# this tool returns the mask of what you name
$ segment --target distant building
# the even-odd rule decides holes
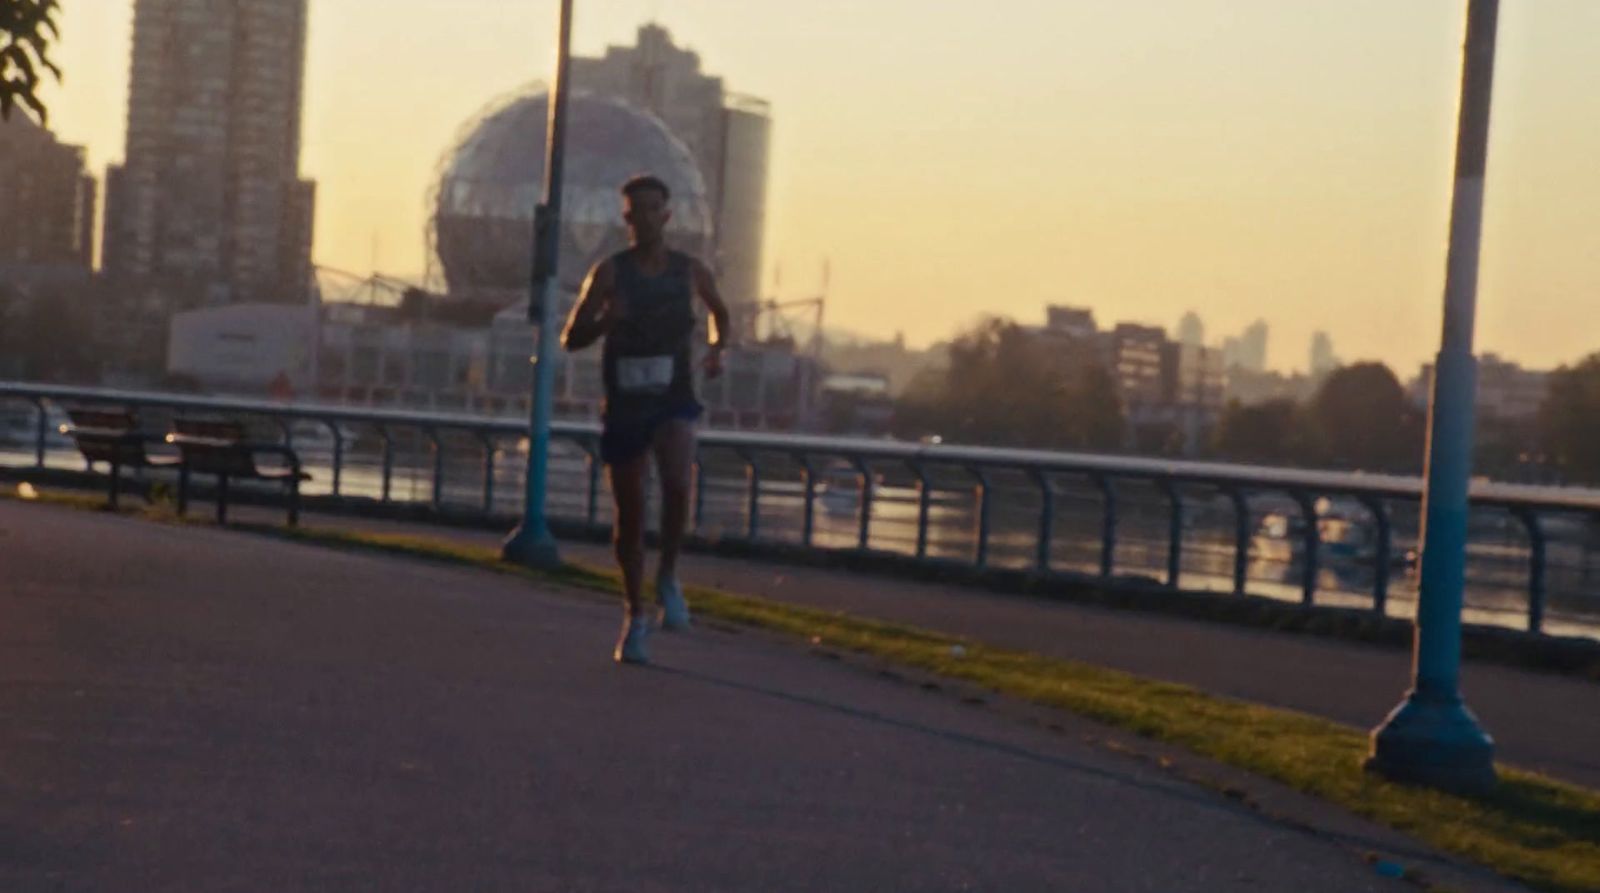
[[[1165,330],[1160,327],[1126,323],[1120,323],[1104,337],[1108,364],[1126,405],[1132,413],[1136,408],[1166,405],[1172,392],[1171,379],[1166,371],[1171,368],[1166,361],[1168,340]]]
[[[822,430],[829,434],[863,436],[882,436],[889,433],[894,417],[894,403],[889,391],[889,382],[886,376],[857,373],[844,374],[829,374],[822,382],[819,398],[821,403],[820,414]]]
[[[1222,351],[1199,344],[1171,340],[1163,327],[1123,322],[1103,332],[1098,329],[1091,310],[1053,305],[1047,309],[1047,325],[1029,329],[1037,338],[1049,340],[1065,356],[1082,363],[1099,365],[1109,373],[1121,398],[1127,423],[1127,446],[1141,450],[1195,454],[1215,425],[1225,401],[1228,374]],[[1198,318],[1191,313],[1190,336],[1204,336],[1197,329]]]
[[[1165,375],[1172,388],[1167,397],[1172,423],[1180,431],[1183,454],[1192,455],[1198,451],[1216,425],[1225,404],[1227,373],[1220,350],[1191,343],[1169,343],[1165,355],[1169,370]]]
[[[1333,345],[1330,337],[1326,332],[1318,331],[1312,337],[1309,360],[1309,369],[1311,377],[1319,379],[1338,369],[1343,364],[1334,353]]]
[[[1092,338],[1100,334],[1092,309],[1073,307],[1062,305],[1051,305],[1046,307],[1046,323],[1045,328],[1050,334],[1061,335],[1077,338]]]
[[[1549,393],[1551,372],[1532,370],[1488,352],[1479,358],[1476,404],[1479,421],[1517,427],[1530,427],[1537,423],[1540,411]],[[1431,398],[1433,364],[1425,364],[1408,386],[1408,397],[1417,408],[1425,410]]]
[[[1187,343],[1174,344],[1177,359],[1174,391],[1170,401],[1177,405],[1195,407],[1208,410],[1220,410],[1225,403],[1226,385],[1226,371],[1220,350]]]
[[[309,305],[259,304],[234,304],[223,307],[207,308],[177,314],[170,325],[166,372],[212,392],[256,395],[268,392],[277,383],[297,393],[309,393],[315,381],[314,349],[317,333],[317,308]]]
[[[510,309],[485,322],[457,324],[420,317],[395,307],[325,304],[314,340],[319,345],[314,375],[317,398],[329,403],[524,416],[529,410],[534,333],[518,307]],[[791,431],[802,425],[816,371],[809,359],[770,345],[737,345],[725,358],[727,373],[714,381],[700,381],[696,386],[712,427]],[[604,398],[597,351],[558,355],[553,393],[556,418],[589,420],[598,419]]]
[[[1231,369],[1236,368],[1252,372],[1265,372],[1269,330],[1265,321],[1258,320],[1250,326],[1238,337],[1226,339],[1223,346],[1224,365]]]
[[[1234,367],[1227,370],[1224,402],[1250,406],[1276,400],[1288,400],[1294,402],[1304,402],[1314,395],[1317,382],[1308,376],[1299,374],[1287,375],[1272,371],[1257,372]]]
[[[640,28],[636,47],[609,47],[602,57],[573,59],[567,182],[562,219],[558,319],[576,297],[584,274],[594,262],[628,245],[618,189],[626,178],[647,171],[660,176],[673,191],[673,219],[666,234],[672,246],[705,258],[715,269],[735,322],[738,350],[728,355],[725,376],[704,386],[708,423],[718,427],[779,428],[800,426],[814,420],[819,364],[788,339],[758,338],[771,120],[767,103],[728,92],[722,79],[702,72],[699,55],[676,46],[665,29],[652,25]],[[502,382],[515,381],[526,392],[533,346],[527,323],[530,239],[549,109],[549,96],[542,88],[487,106],[444,160],[434,193],[433,246],[451,302],[471,301],[508,308],[496,317],[487,356],[487,386],[497,394]],[[578,355],[561,359],[557,374],[558,412],[582,417],[598,411],[601,384],[596,356]]]
[[[1196,312],[1190,310],[1181,318],[1177,331],[1177,339],[1180,344],[1196,346],[1204,345],[1205,330],[1203,322]]]
[[[0,269],[12,269],[12,275],[23,275],[16,268],[69,268],[85,274],[92,269],[96,192],[95,180],[85,174],[85,153],[81,147],[65,145],[20,113],[13,113],[8,120],[0,120],[0,223]]]
[[[715,238],[714,257],[710,258],[719,275],[720,285],[742,324],[754,324],[754,305],[761,296],[772,112],[766,101],[729,92],[722,78],[702,72],[700,55],[676,45],[668,30],[652,23],[639,28],[635,47],[610,46],[601,58],[573,58],[572,76],[575,86],[618,98],[659,118],[689,147],[699,164],[711,207]]]
[[[134,6],[132,61],[124,164],[108,170],[104,262],[107,275],[126,287],[139,286],[136,316],[155,317],[160,331],[169,315],[198,306],[242,303],[303,304],[310,298],[314,185],[299,178],[307,0],[137,0]]]
[[[923,350],[912,349],[906,343],[903,334],[897,333],[894,339],[882,341],[856,341],[845,338],[828,337],[824,341],[822,360],[830,373],[847,375],[858,374],[884,378],[890,396],[896,396],[904,392],[916,376],[926,370],[943,366],[948,362],[946,346],[936,346]]]

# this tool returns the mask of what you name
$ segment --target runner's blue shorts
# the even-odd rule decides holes
[[[669,404],[658,411],[642,416],[631,416],[625,419],[606,418],[603,422],[600,444],[600,457],[604,464],[613,466],[630,462],[649,450],[661,425],[673,421],[697,422],[703,412],[703,407],[697,402]]]

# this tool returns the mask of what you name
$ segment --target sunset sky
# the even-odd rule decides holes
[[[736,90],[770,99],[776,120],[768,265],[782,264],[784,297],[816,292],[824,257],[831,260],[830,325],[881,336],[901,331],[916,345],[943,338],[986,312],[1037,322],[1047,302],[1093,306],[1102,323],[1129,319],[1173,326],[1187,309],[1201,313],[1212,341],[1265,317],[1272,326],[1270,365],[1304,369],[1312,331],[1327,329],[1343,359],[1382,358],[1408,377],[1437,346],[1464,0],[794,0],[578,0],[575,46],[584,55],[629,42],[641,22],[658,20]],[[494,97],[550,72],[555,0],[312,0],[303,172],[319,182],[315,260],[334,268],[411,275],[424,271],[425,190],[460,128]],[[1600,1],[1505,0],[1492,155],[1478,347],[1543,367],[1600,350]],[[45,93],[60,137],[87,146],[96,172],[122,156],[132,0],[67,0],[58,59],[68,79]]]

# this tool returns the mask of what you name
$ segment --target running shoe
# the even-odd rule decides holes
[[[657,595],[660,608],[660,626],[663,631],[681,632],[690,630],[691,626],[690,612],[680,583],[676,576],[657,578]]]
[[[614,652],[616,662],[630,664],[649,664],[649,659],[646,644],[650,629],[648,617],[642,614],[626,617],[621,637]]]

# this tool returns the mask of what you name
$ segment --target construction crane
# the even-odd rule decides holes
[[[821,271],[821,287],[818,296],[810,298],[785,300],[770,299],[756,303],[757,313],[750,330],[760,341],[786,340],[800,350],[802,342],[797,333],[797,322],[806,315],[810,315],[810,337],[805,344],[805,353],[809,354],[814,363],[821,363],[824,346],[824,324],[827,295],[831,284],[831,262],[824,258]],[[774,287],[781,285],[781,267],[774,270]],[[766,322],[766,331],[763,338],[762,321]]]
[[[324,290],[324,303],[351,303],[372,306],[400,306],[406,294],[419,289],[416,284],[375,272],[366,276],[318,264],[314,269],[319,284]]]
[[[771,299],[757,303],[757,311],[754,327],[758,340],[765,342],[778,341],[787,341],[799,348],[804,344],[806,353],[810,354],[814,360],[820,360],[823,346],[823,327],[826,303],[826,297],[780,301]],[[811,317],[809,327],[810,338],[802,340],[798,332],[804,325],[802,321],[807,314]],[[765,322],[765,334],[761,328]]]

